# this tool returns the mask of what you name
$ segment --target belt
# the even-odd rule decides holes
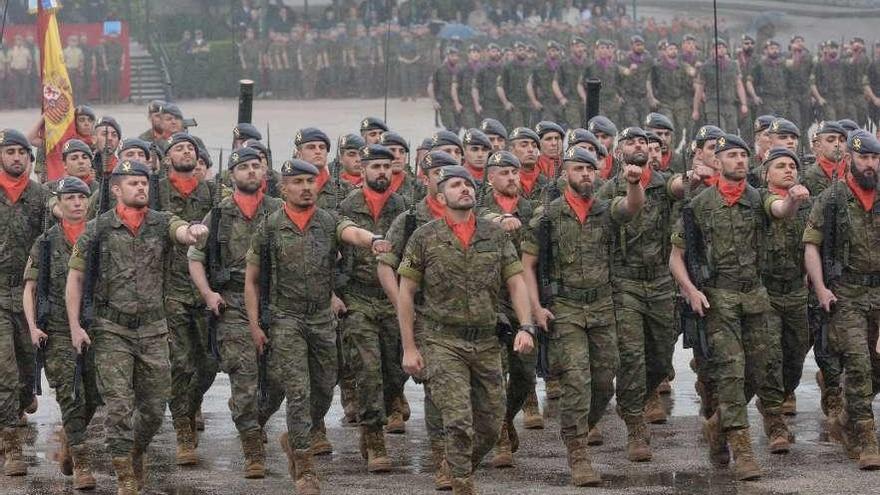
[[[375,299],[386,299],[386,294],[383,288],[381,287],[372,286],[358,282],[353,280],[349,280],[344,289],[345,292],[351,294],[356,294]]]
[[[769,278],[763,278],[763,284],[768,291],[775,294],[783,294],[792,292],[804,287],[804,281],[803,277],[799,277],[789,280]]]
[[[646,281],[653,280],[659,277],[671,275],[667,265],[661,265],[659,266],[633,267],[629,266],[613,266],[611,272],[612,276],[629,279]]]
[[[141,313],[131,314],[122,312],[114,309],[108,306],[98,306],[97,315],[101,318],[111,321],[117,324],[128,328],[134,330],[142,326],[161,320],[165,318],[165,314],[163,309],[157,309]]]
[[[706,287],[738,291],[741,292],[750,292],[760,285],[756,280],[738,280],[723,276],[718,276],[706,283]]]
[[[572,300],[584,304],[590,304],[603,297],[611,296],[611,290],[610,286],[606,286],[590,289],[575,288],[562,286],[557,286],[554,296],[557,296]]]
[[[849,271],[845,271],[841,274],[840,281],[845,283],[864,286],[873,288],[880,287],[880,273],[858,273]]]
[[[280,310],[293,313],[305,315],[317,313],[330,308],[329,299],[325,302],[312,302],[289,299],[281,299],[275,303]]]
[[[497,330],[495,326],[487,327],[478,327],[456,326],[441,325],[439,331],[441,333],[469,341],[475,341],[490,337],[497,337]]]

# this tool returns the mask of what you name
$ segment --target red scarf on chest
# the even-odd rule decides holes
[[[64,235],[67,241],[71,245],[75,245],[76,242],[81,234],[84,230],[86,225],[85,221],[81,221],[77,223],[71,223],[66,220],[62,220],[61,225]]]
[[[518,196],[511,197],[500,194],[496,191],[493,191],[493,195],[496,202],[504,213],[509,214],[516,210],[518,204],[519,198]]]
[[[253,218],[264,197],[264,193],[262,190],[258,190],[255,194],[244,194],[237,190],[233,193],[233,199],[236,204],[244,216],[249,220]]]
[[[13,204],[17,203],[28,184],[29,180],[27,173],[23,173],[17,178],[10,176],[4,171],[0,170],[0,186],[4,191],[7,197],[10,201]]]
[[[116,211],[117,215],[133,236],[137,235],[147,213],[147,207],[137,208],[126,206],[120,202],[116,207]]]
[[[851,174],[847,174],[846,181],[851,191],[865,211],[871,211],[876,197],[876,189],[863,189],[855,180]]]
[[[522,189],[525,194],[530,194],[534,187],[537,181],[540,171],[537,166],[530,171],[524,168],[520,169],[520,178]]]
[[[170,183],[178,192],[183,198],[188,198],[198,186],[199,181],[195,176],[185,177],[174,171],[169,171],[168,178]]]
[[[374,222],[378,221],[382,211],[388,199],[393,192],[390,187],[383,192],[378,192],[373,190],[369,187],[365,185],[362,189],[365,200]]]
[[[470,213],[467,220],[460,223],[456,223],[448,216],[444,216],[445,221],[455,236],[460,242],[463,249],[467,250],[469,248],[470,242],[475,232],[476,226],[476,219],[474,214]]]
[[[582,224],[586,221],[592,206],[593,198],[585,199],[576,193],[570,188],[566,188],[564,195],[567,202],[576,215],[580,223]]]
[[[733,206],[738,201],[745,189],[746,183],[745,181],[734,182],[730,182],[723,180],[719,180],[716,186],[723,199],[728,206]]]

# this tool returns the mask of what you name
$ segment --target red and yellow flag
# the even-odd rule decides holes
[[[64,175],[63,161],[61,151],[63,144],[75,135],[76,130],[75,115],[75,108],[71,83],[64,60],[56,12],[61,7],[56,0],[38,0],[38,17],[37,28],[41,59],[42,112],[44,120],[44,146],[46,158],[46,167],[48,180],[56,180]]]

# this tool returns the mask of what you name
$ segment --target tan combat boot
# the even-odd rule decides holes
[[[784,418],[781,414],[774,414],[763,412],[763,416],[764,432],[768,439],[768,450],[774,454],[785,454],[789,452],[791,447],[790,441],[792,435]]]
[[[247,479],[261,479],[265,477],[265,451],[260,432],[259,430],[252,430],[241,433],[241,441],[245,464],[244,469],[245,472],[244,477]]]
[[[571,484],[578,487],[589,486],[599,486],[602,482],[601,477],[593,469],[591,465],[589,453],[587,451],[585,438],[575,438],[566,441],[569,468],[571,473]]]
[[[59,434],[60,446],[59,461],[61,473],[66,476],[71,476],[73,473],[73,462],[71,456],[70,446],[66,434],[62,429]]]
[[[283,451],[287,457],[288,461],[288,468],[289,474],[292,479],[296,480],[295,465],[295,460],[292,449],[289,444],[289,437],[287,431],[279,436],[278,441]]]
[[[396,403],[395,408],[399,409],[403,416],[404,421],[409,421],[411,414],[411,409],[407,399],[404,392],[401,390],[400,394],[396,396],[394,400]]]
[[[507,425],[507,421],[502,426],[499,437],[494,449],[494,455],[490,462],[493,468],[504,468],[513,467],[513,459],[511,441]]]
[[[400,396],[395,396],[390,403],[390,408],[385,427],[385,431],[390,434],[404,434],[406,431],[406,421],[408,418],[408,414],[405,414],[409,408],[407,403],[404,409],[404,403]]]
[[[731,430],[727,435],[733,453],[734,463],[734,473],[737,479],[741,481],[755,480],[761,477],[763,473],[756,461],[752,449],[749,428],[742,428],[744,429]]]
[[[177,443],[176,452],[176,464],[183,466],[190,466],[198,464],[199,460],[195,444],[195,433],[193,421],[189,418],[183,418],[173,420],[173,426],[175,430]]]
[[[320,424],[312,426],[310,437],[311,451],[313,456],[330,455],[333,451],[333,448],[326,436],[326,430],[323,421]]]
[[[527,429],[544,429],[544,419],[541,413],[536,393],[534,387],[532,387],[523,406],[523,427]]]
[[[431,449],[432,463],[434,471],[434,480],[435,490],[443,491],[452,489],[452,480],[450,468],[446,460],[445,449],[445,442],[441,439],[431,439]]]
[[[708,444],[710,459],[713,463],[721,465],[729,464],[730,458],[727,441],[724,433],[721,428],[720,421],[720,417],[718,411],[708,419],[704,420],[703,425],[703,431],[704,437]]]
[[[662,402],[659,391],[656,391],[648,397],[644,407],[644,419],[647,423],[654,424],[663,424],[667,422],[667,415]]]
[[[627,430],[627,459],[632,462],[647,462],[652,460],[652,453],[650,447],[650,433],[646,424],[642,416],[626,416],[624,419]]]
[[[138,490],[143,490],[145,485],[146,469],[146,460],[145,453],[146,447],[135,441],[131,452],[132,468],[137,484]]]
[[[863,420],[855,423],[854,429],[861,447],[858,463],[860,470],[875,470],[880,469],[880,451],[878,451],[878,446],[874,420]]]
[[[657,392],[663,395],[668,395],[672,393],[672,388],[670,382],[670,378],[666,378],[658,385]]]
[[[313,455],[311,450],[294,450],[293,453],[295,473],[294,479],[295,483],[296,491],[298,495],[320,495],[319,479],[313,463]]]
[[[96,481],[91,470],[90,458],[88,449],[85,444],[71,446],[73,470],[73,488],[77,490],[93,490],[96,486]]]
[[[383,431],[381,427],[373,428],[361,426],[361,437],[366,453],[367,466],[368,472],[374,473],[387,472],[392,469],[392,463],[387,453],[384,435]]]
[[[849,420],[848,412],[844,408],[835,418],[829,418],[829,435],[831,439],[843,445],[849,459],[859,459],[861,452],[861,446],[857,436],[854,430],[854,426]]]
[[[840,415],[844,410],[844,401],[843,392],[841,387],[826,387],[820,400],[822,409],[829,421],[832,421]]]
[[[112,462],[117,478],[117,495],[138,495],[139,491],[132,467],[132,460],[129,455],[124,457],[113,457]]]
[[[452,485],[453,495],[476,495],[476,491],[474,485],[471,475],[463,478],[453,478]]]
[[[8,427],[3,430],[3,439],[5,459],[3,467],[5,476],[23,476],[27,474],[28,467],[23,457],[21,444],[17,429]]]
[[[587,437],[586,436],[587,445],[592,446],[600,446],[604,444],[604,437],[597,425],[590,427]]]
[[[793,416],[797,415],[797,402],[795,392],[792,391],[784,396],[782,406],[782,414],[789,416]]]

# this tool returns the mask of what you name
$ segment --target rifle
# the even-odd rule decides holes
[[[82,387],[82,379],[85,367],[86,355],[88,351],[88,347],[84,345],[80,352],[76,354],[75,363],[74,377],[71,397],[73,401],[78,403],[82,395],[81,391]]]
[[[266,146],[267,150],[267,175],[266,179],[267,183],[267,195],[274,197],[278,197],[278,187],[276,178],[274,173],[274,169],[271,146],[271,136],[269,123],[266,124],[266,132],[267,142]]]
[[[32,391],[33,395],[42,395],[41,378],[43,367],[45,363],[45,357],[44,353],[45,347],[45,343],[41,340],[39,344],[34,346],[35,350],[34,367],[34,373]]]
[[[86,262],[86,270],[81,303],[80,322],[83,329],[88,330],[93,323],[95,310],[94,303],[94,295],[100,271],[101,243],[101,229],[100,216],[110,209],[110,192],[109,188],[110,176],[104,167],[101,183],[100,201],[95,221],[96,225],[95,236],[91,243]],[[108,150],[106,144],[103,154],[105,157]]]
[[[587,96],[584,108],[584,121],[582,122],[582,126],[585,130],[588,126],[589,120],[598,115],[599,115],[599,98],[602,86],[602,81],[594,77],[586,80],[586,88],[585,88]]]
[[[268,223],[263,220],[267,230],[265,242],[260,251],[260,270],[258,283],[260,292],[259,299],[259,326],[267,335],[271,326],[272,318],[270,303],[271,278],[274,235]],[[271,349],[267,346],[262,353],[258,355],[258,380],[259,400],[262,405],[269,398],[268,359]]]
[[[222,212],[220,205],[222,198],[222,185],[220,181],[220,174],[216,174],[214,180],[215,187],[209,229],[209,233],[206,245],[206,256],[207,274],[212,290],[219,292],[230,279],[229,269],[222,262],[220,234]],[[213,312],[210,308],[206,308],[208,334],[211,353],[216,360],[220,358],[216,332],[220,317]],[[225,307],[221,305],[219,309],[221,315],[225,311]]]
[[[159,159],[158,148],[154,143],[151,147],[157,148],[157,152],[151,153],[150,156],[152,163],[152,170],[148,179],[149,185],[149,191],[148,198],[149,208],[155,210],[160,210],[159,199],[159,175],[162,169],[161,160]]]
[[[836,255],[840,241],[837,230],[837,220],[839,209],[837,187],[838,176],[836,167],[832,174],[831,191],[829,200],[823,207],[822,243],[820,247],[823,281],[826,287],[830,288],[838,278],[842,275],[843,265]],[[821,356],[828,356],[828,330],[831,314],[837,309],[832,306],[831,311],[827,313],[821,306],[815,308],[812,312],[816,346],[816,353]],[[840,154],[839,149],[836,154],[837,163],[840,159]]]
[[[539,250],[537,271],[538,271],[539,296],[541,308],[549,308],[553,303],[553,297],[556,291],[555,284],[552,279],[553,253],[553,246],[552,235],[553,227],[548,211],[550,200],[551,188],[555,186],[549,183],[542,193],[542,215],[539,222],[537,236]],[[538,376],[545,378],[550,378],[549,351],[549,335],[552,331],[552,322],[548,320],[546,329],[537,333],[538,355],[536,368]]]
[[[252,123],[253,105],[254,81],[249,79],[243,79],[239,81],[238,119],[237,123]],[[234,139],[232,148],[235,149]]]
[[[49,299],[51,287],[51,251],[52,247],[50,238],[46,233],[48,226],[49,214],[43,214],[43,230],[44,234],[39,243],[39,267],[36,284],[36,326],[44,331],[48,325],[48,321],[51,310],[51,305]]]
[[[681,211],[685,245],[685,252],[684,259],[688,275],[691,281],[698,290],[702,290],[704,283],[709,279],[709,272],[705,252],[705,245],[701,230],[696,224],[695,216],[690,197],[690,184],[685,184],[685,195]],[[680,298],[678,302],[679,306],[681,328],[684,336],[683,341],[683,347],[687,349],[693,348],[705,358],[711,357],[707,336],[705,319],[693,310],[687,300]],[[687,169],[684,176],[687,177]]]

